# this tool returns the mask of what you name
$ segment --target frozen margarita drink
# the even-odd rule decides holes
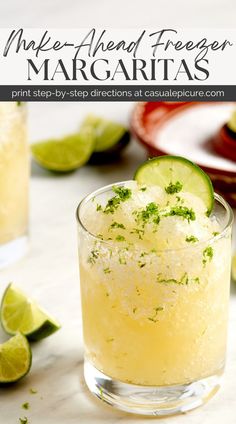
[[[219,376],[223,371],[225,359],[230,274],[231,234],[227,226],[224,208],[219,199],[215,201],[209,181],[203,174],[195,175],[199,168],[184,170],[182,175],[173,168],[177,166],[184,169],[186,162],[171,160],[163,165],[172,168],[170,175],[160,169],[160,177],[149,178],[154,173],[149,162],[145,171],[141,167],[134,180],[109,186],[91,197],[81,206],[80,251],[80,270],[85,350],[86,360],[96,369],[113,380],[127,384],[145,387],[167,387],[188,385],[212,376]],[[195,190],[192,183],[199,178],[199,183]]]

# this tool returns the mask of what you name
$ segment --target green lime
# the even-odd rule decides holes
[[[85,119],[82,124],[82,128],[88,128],[93,130],[95,139],[95,144],[94,151],[91,157],[92,162],[98,162],[112,158],[118,155],[129,142],[130,138],[130,134],[126,128],[118,123],[101,118],[93,115],[88,115]]]
[[[232,278],[236,283],[236,252],[233,256],[232,261]]]
[[[18,288],[14,284],[10,284],[4,293],[1,305],[1,322],[4,330],[9,334],[13,335],[20,332],[26,336],[29,340],[36,341],[49,336],[58,330],[60,327],[59,323],[51,317],[34,302],[30,299]]]
[[[214,204],[214,193],[211,181],[207,174],[198,166],[190,161],[182,157],[165,155],[167,156],[161,156],[148,160],[139,167],[136,172],[134,178],[139,184],[157,185],[165,189],[168,194],[177,193],[181,191],[189,192],[201,198],[206,206],[208,216],[211,212]]]
[[[229,121],[228,121],[227,125],[229,129],[235,133],[236,131],[236,111],[235,109],[232,113],[232,114]]]
[[[31,146],[32,155],[37,163],[48,170],[59,172],[67,172],[72,171],[82,166],[89,160],[94,148],[94,136],[92,131],[87,128],[87,129],[77,134],[72,134],[60,139],[52,139],[45,141],[36,143]]]
[[[7,383],[12,383],[18,381],[28,373],[30,369],[32,360],[32,355],[30,346],[26,337],[19,333],[4,343],[0,345],[0,384]]]

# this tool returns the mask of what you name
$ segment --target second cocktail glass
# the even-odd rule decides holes
[[[22,256],[25,252],[27,247],[28,213],[28,205],[29,165],[29,153],[27,133],[26,110],[26,105],[18,102],[0,102],[0,206],[0,268],[5,266]]]

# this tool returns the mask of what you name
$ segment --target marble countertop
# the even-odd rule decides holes
[[[32,166],[31,193],[30,250],[24,258],[0,272],[0,296],[9,281],[14,281],[59,319],[62,324],[62,329],[51,337],[33,345],[33,364],[30,374],[20,383],[12,387],[0,389],[0,422],[4,424],[17,424],[20,417],[28,416],[30,424],[101,424],[105,422],[110,424],[147,423],[149,419],[130,415],[115,410],[92,397],[88,392],[83,381],[83,353],[77,250],[75,211],[77,204],[83,196],[95,189],[108,183],[130,178],[138,164],[147,157],[144,150],[133,141],[128,148],[121,162],[116,165],[86,166],[74,173],[56,177],[34,165]],[[30,105],[30,139],[34,140],[66,131],[77,126],[77,122],[89,111],[102,113],[106,116],[126,122],[133,104],[129,103],[108,104],[104,103],[95,104],[39,103]],[[183,424],[216,424],[221,423],[236,424],[236,346],[235,339],[236,317],[236,287],[231,296],[229,342],[227,368],[222,388],[214,398],[203,407],[185,415],[166,419],[162,423]],[[24,411],[20,406],[25,402],[30,402],[30,410]],[[37,394],[30,394],[30,388],[37,389]],[[1,334],[2,341],[5,336]]]

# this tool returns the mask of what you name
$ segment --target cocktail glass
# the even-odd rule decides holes
[[[27,246],[28,206],[29,159],[29,152],[27,140],[26,109],[26,105],[22,103],[12,102],[0,102],[0,268],[5,266],[21,257],[25,253]]]
[[[100,204],[113,195],[112,186],[102,188],[83,199],[77,210],[79,241],[79,256],[84,340],[85,350],[84,372],[85,380],[90,391],[105,402],[125,411],[142,414],[162,416],[185,412],[201,405],[218,390],[225,363],[230,275],[231,251],[231,236],[233,215],[229,206],[221,196],[215,194],[214,214],[222,230],[209,240],[179,249],[158,250],[158,239],[155,248],[147,252],[140,248],[138,241],[134,246],[122,247],[116,242],[102,240],[88,231],[87,211],[94,201]],[[125,183],[115,184],[122,187]]]

